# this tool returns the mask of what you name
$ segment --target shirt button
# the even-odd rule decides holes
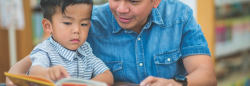
[[[139,41],[142,39],[138,38],[138,42]]]
[[[170,61],[172,59],[168,58],[167,61]]]
[[[138,65],[143,66],[143,63],[141,63]]]

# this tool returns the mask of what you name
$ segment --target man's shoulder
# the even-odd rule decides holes
[[[109,4],[110,3],[106,3],[102,5],[95,5],[93,6],[92,15],[93,16],[105,14],[107,14],[107,11],[110,11]]]
[[[91,21],[91,27],[89,31],[89,36],[100,36],[100,37],[110,34],[111,31],[112,33],[112,29],[109,28],[112,28],[113,25],[112,20],[113,16],[108,3],[101,5],[97,5],[93,6],[93,9]]]
[[[170,12],[181,11],[185,12],[193,10],[189,7],[189,6],[182,2],[178,0],[161,0],[160,4],[158,8],[158,9],[163,11],[166,12]]]
[[[163,20],[165,24],[165,26],[170,26],[174,24],[174,23],[178,23],[183,21],[187,21],[190,15],[194,14],[193,13],[192,9],[187,5],[182,2],[178,0],[162,0],[160,4],[157,9],[159,13],[160,13]]]

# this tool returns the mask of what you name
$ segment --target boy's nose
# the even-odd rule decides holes
[[[80,26],[76,26],[73,31],[73,34],[80,34]]]

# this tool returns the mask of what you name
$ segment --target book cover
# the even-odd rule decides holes
[[[13,74],[5,72],[4,74],[16,85],[21,86],[109,86],[106,83],[102,82],[95,81],[91,80],[86,80],[75,78],[66,78],[59,80],[58,81],[54,83],[54,82],[45,78],[37,76],[24,75],[18,74]]]

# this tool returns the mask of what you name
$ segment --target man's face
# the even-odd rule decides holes
[[[147,20],[148,16],[150,13],[154,5],[154,2],[150,0],[109,0],[109,5],[112,13],[116,19],[118,23],[122,28],[131,30],[137,32],[139,31],[140,32],[142,28],[145,24]]]
[[[62,14],[61,9],[60,10],[58,9],[54,15],[52,17],[52,31],[51,31],[53,39],[60,44],[66,48],[70,50],[75,50],[77,49],[86,41],[88,34],[89,29],[91,24],[90,23],[90,16],[92,11],[92,5],[86,4],[76,4],[66,7],[65,14]]]

